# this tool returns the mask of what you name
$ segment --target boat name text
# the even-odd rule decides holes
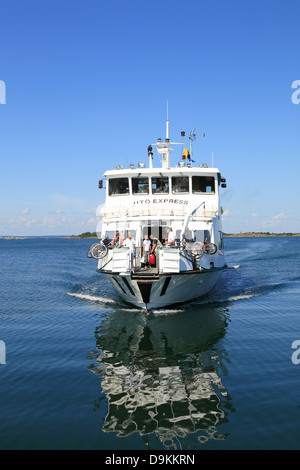
[[[179,204],[188,204],[188,200],[163,198],[157,198],[152,200],[148,199],[142,200],[138,200],[134,201],[134,204],[152,204],[150,203],[157,204],[164,204],[168,203]]]

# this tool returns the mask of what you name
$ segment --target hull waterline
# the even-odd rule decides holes
[[[157,279],[146,279],[143,277],[137,277],[133,279],[130,275],[110,274],[105,273],[106,277],[116,289],[123,300],[135,306],[148,311],[180,304],[194,300],[207,294],[215,288],[215,287],[224,268],[209,271],[190,272],[175,274],[168,274],[161,276]]]

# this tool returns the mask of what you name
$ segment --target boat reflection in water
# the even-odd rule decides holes
[[[193,305],[170,315],[165,312],[147,317],[141,313],[119,310],[109,313],[96,330],[96,351],[89,352],[89,358],[95,361],[88,367],[91,371],[100,376],[102,380],[101,387],[108,400],[108,407],[102,431],[115,433],[122,438],[135,433],[145,437],[144,442],[149,444],[150,436],[155,434],[166,449],[176,449],[191,446],[188,441],[196,439],[202,444],[211,439],[225,439],[227,435],[218,432],[218,426],[228,421],[228,415],[234,410],[229,396],[220,379],[227,374],[226,364],[229,359],[222,343],[226,331],[228,316],[224,308],[201,305],[201,313],[198,305]],[[100,400],[96,407],[101,408],[106,400]]]

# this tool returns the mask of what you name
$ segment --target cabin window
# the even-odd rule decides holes
[[[194,194],[205,193],[214,193],[215,191],[215,181],[214,177],[208,176],[193,176],[192,179],[192,191]]]
[[[134,239],[136,239],[136,230],[132,230],[132,229],[125,230],[121,227],[122,228],[118,228],[115,230],[107,230],[104,235],[104,241],[107,245],[114,239],[118,238],[118,244],[123,237],[124,241],[127,237],[129,232],[131,232],[133,240]]]
[[[152,178],[152,193],[155,194],[169,193],[169,181],[168,177],[158,177],[156,178]]]
[[[172,177],[172,192],[173,194],[182,193],[189,193],[189,178],[187,177]]]
[[[183,236],[183,240],[186,242],[191,243],[195,242],[195,238],[194,231],[187,228],[184,233]],[[181,230],[180,233],[181,235]]]
[[[210,231],[208,230],[195,230],[194,232],[195,240],[198,242],[206,243],[210,243],[211,239],[210,235]]]
[[[147,177],[142,177],[144,178],[132,178],[132,188],[133,194],[149,194],[149,182]]]
[[[116,232],[117,231],[106,231],[104,235],[104,243],[107,245],[111,242]]]
[[[127,194],[129,194],[129,179],[127,178],[112,178],[110,179],[109,180],[109,196]]]

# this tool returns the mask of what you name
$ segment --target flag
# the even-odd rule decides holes
[[[187,148],[185,146],[184,151],[182,157],[182,159],[186,159],[190,158],[190,155]]]

